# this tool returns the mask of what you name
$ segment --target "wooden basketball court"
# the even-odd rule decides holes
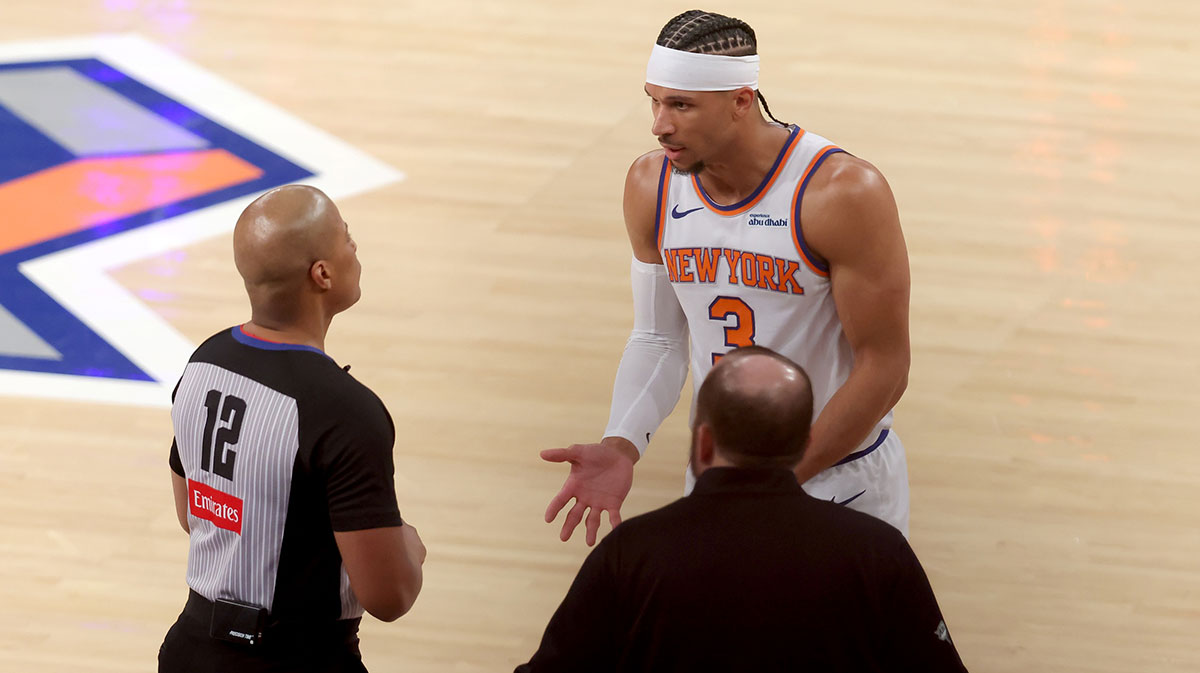
[[[704,6],[746,20],[759,32],[763,90],[777,116],[826,136],[882,169],[897,196],[911,258],[913,366],[895,424],[908,451],[912,499],[911,540],[930,577],[961,655],[972,671],[1200,671],[1200,461],[1194,426],[1200,408],[1199,193],[1191,175],[1200,156],[1199,8],[1193,3],[1060,0],[797,3],[763,0]],[[685,4],[623,0],[601,3],[350,0],[344,3],[210,0],[19,0],[5,4],[0,43],[134,31],[407,174],[403,181],[340,200],[364,264],[362,303],[335,321],[327,350],[384,399],[397,423],[397,482],[402,514],[418,528],[429,549],[424,590],[413,612],[392,625],[364,619],[363,656],[371,671],[504,671],[527,659],[588,549],[578,536],[565,545],[541,518],[566,469],[539,461],[538,450],[597,438],[607,419],[610,383],[632,319],[620,194],[628,163],[655,144],[642,85],[645,60],[660,27]],[[0,397],[0,671],[147,671],[185,598],[186,538],[174,518],[167,461],[172,425],[164,408],[26,398]],[[111,275],[194,343],[249,316],[226,235],[122,266]],[[625,517],[663,505],[681,494],[687,442],[687,393],[638,466]]]

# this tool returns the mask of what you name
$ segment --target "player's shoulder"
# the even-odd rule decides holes
[[[838,152],[829,156],[813,176],[805,198],[819,198],[832,201],[850,201],[886,192],[890,197],[890,189],[881,171],[870,162],[845,152]]]
[[[665,154],[661,149],[645,153],[636,159],[629,168],[624,189],[623,210],[626,227],[635,256],[643,261],[651,263],[661,263],[657,247],[656,215],[658,206],[659,187],[665,171],[670,169],[665,165]]]
[[[900,229],[896,202],[891,189],[881,171],[868,161],[845,153],[837,153],[829,156],[812,178],[801,205],[801,219],[807,241],[816,253],[826,260],[837,258],[846,259],[846,255],[856,255],[864,236],[892,236]]]
[[[665,153],[661,148],[646,152],[634,159],[629,169],[629,175],[647,176],[652,174],[656,180],[661,171],[665,157]]]
[[[663,150],[659,149],[647,152],[636,158],[629,167],[626,180],[626,189],[627,193],[631,190],[644,193],[656,194],[658,184],[663,172],[665,154]]]

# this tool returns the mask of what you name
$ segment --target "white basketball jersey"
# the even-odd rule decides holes
[[[843,151],[818,135],[794,127],[776,161],[756,190],[740,203],[722,207],[709,198],[696,176],[674,171],[664,157],[656,212],[658,243],[672,286],[688,320],[691,343],[691,369],[696,390],[718,358],[735,347],[758,344],[779,352],[803,366],[813,383],[814,418],[847,379],[853,363],[853,353],[843,333],[831,291],[828,266],[808,251],[799,221],[800,205],[811,176],[831,154]],[[890,410],[848,459],[882,440],[881,434],[891,426],[892,414]]]

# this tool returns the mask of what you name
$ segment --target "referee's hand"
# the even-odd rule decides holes
[[[636,449],[626,440],[618,438],[606,438],[601,444],[577,444],[569,447],[543,450],[539,455],[548,462],[570,462],[570,471],[562,488],[550,502],[545,514],[546,523],[552,522],[567,503],[573,498],[575,502],[565,518],[559,539],[567,542],[587,511],[585,527],[587,545],[595,545],[601,522],[601,513],[607,510],[610,524],[613,529],[621,523],[620,508],[632,485],[634,463],[638,456]]]

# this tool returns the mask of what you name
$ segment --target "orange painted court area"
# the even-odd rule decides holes
[[[0,212],[10,224],[0,229],[0,254],[77,231],[102,222],[113,220],[259,177],[259,169],[224,150],[204,150],[136,156],[80,159],[0,185]]]

